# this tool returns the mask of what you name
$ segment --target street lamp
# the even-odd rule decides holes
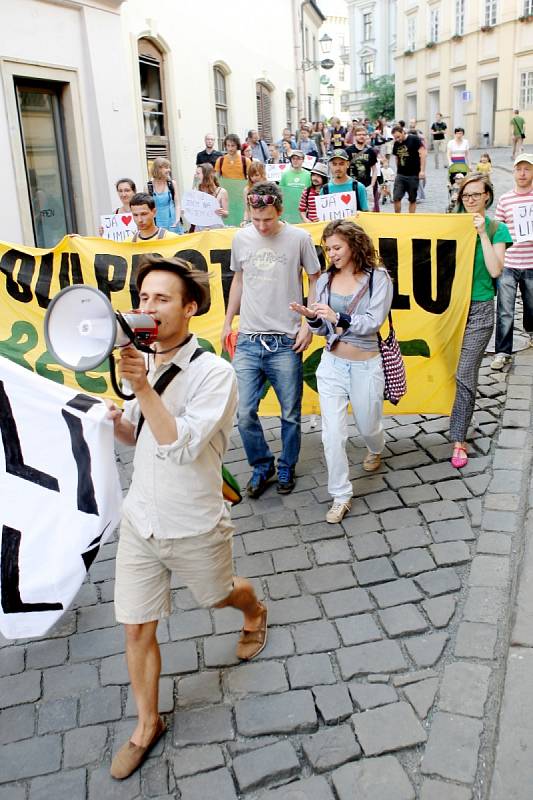
[[[322,37],[319,40],[322,52],[325,54],[327,54],[331,51],[332,39],[327,33],[324,33]]]
[[[320,61],[314,61],[307,58],[304,58],[302,62],[302,70],[306,71],[320,67],[327,69],[331,69],[334,65],[334,61],[331,59],[324,59]],[[326,55],[330,52],[333,39],[325,32],[319,40],[320,47],[323,54]]]

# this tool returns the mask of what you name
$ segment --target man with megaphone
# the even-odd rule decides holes
[[[267,612],[247,580],[232,575],[232,544],[233,526],[222,494],[221,475],[222,459],[232,430],[237,401],[236,379],[232,366],[214,354],[199,350],[197,338],[189,332],[190,318],[206,309],[209,301],[209,277],[178,258],[146,257],[140,264],[137,279],[141,311],[152,316],[158,327],[153,354],[144,355],[132,345],[122,348],[118,375],[130,385],[136,398],[126,403],[124,412],[109,402],[116,438],[123,443],[136,446],[132,482],[124,502],[116,564],[115,607],[117,621],[125,625],[127,663],[139,719],[130,740],[119,750],[111,765],[111,776],[122,780],[135,771],[164,732],[166,725],[158,713],[158,689],[161,661],[156,635],[158,620],[171,614],[170,575],[175,570],[202,607],[236,607],[244,613],[244,623],[236,654],[242,660],[250,660],[262,650],[266,641]],[[173,364],[179,370],[159,395],[157,383]]]

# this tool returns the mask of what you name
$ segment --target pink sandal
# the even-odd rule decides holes
[[[465,448],[461,446],[457,445],[454,447],[453,454],[451,460],[452,466],[458,469],[466,466],[468,462],[468,456]]]

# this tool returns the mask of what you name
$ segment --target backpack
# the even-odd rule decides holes
[[[175,193],[174,186],[172,180],[167,179],[167,184],[168,190],[171,195],[172,201],[175,202]],[[153,182],[151,179],[147,184],[149,194],[152,196],[154,195],[154,187]]]
[[[241,153],[241,159],[244,178],[245,179],[247,179],[247,168],[246,159]],[[223,164],[225,156],[223,155],[220,159],[220,163],[219,170],[220,176],[223,177],[222,171],[223,169]]]
[[[356,209],[359,210],[359,199],[357,187],[359,182],[356,180],[352,180],[352,189],[355,193],[356,205]],[[328,195],[330,194],[329,187],[328,183],[321,189],[321,194]]]

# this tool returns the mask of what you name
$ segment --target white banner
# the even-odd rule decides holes
[[[267,181],[275,182],[279,182],[284,171],[290,169],[291,167],[290,163],[280,163],[276,164],[266,164],[265,167]]]
[[[2,443],[0,450],[0,630],[6,638],[23,638],[43,635],[66,611],[79,589],[101,545],[112,533],[119,521],[122,497],[113,448],[113,427],[102,399],[87,395],[40,376],[0,356],[0,428]]]
[[[101,217],[101,227],[104,229],[102,234],[103,238],[119,242],[127,241],[137,231],[137,227],[134,221],[131,212],[126,213],[103,215]]]
[[[529,201],[514,205],[512,209],[513,213],[514,233],[514,242],[517,243],[527,241],[533,241],[533,202]]]
[[[306,169],[311,170],[314,166],[317,160],[318,159],[314,156],[307,154],[306,154],[304,158],[303,167]]]
[[[183,193],[182,198],[182,208],[189,223],[203,227],[216,226],[221,226],[222,218],[213,212],[220,207],[218,200],[213,196],[207,193],[196,190],[191,190]]]
[[[316,208],[319,221],[330,221],[347,217],[353,216],[357,213],[356,196],[354,191],[316,196]]]

